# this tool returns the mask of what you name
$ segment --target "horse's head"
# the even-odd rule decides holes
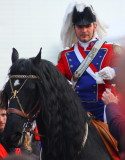
[[[6,146],[6,143],[8,147],[16,147],[20,146],[21,143],[24,136],[23,136],[33,120],[36,119],[37,116],[41,108],[39,104],[39,98],[38,93],[39,95],[37,88],[39,84],[40,86],[40,77],[38,76],[37,69],[41,60],[41,49],[38,55],[34,58],[28,59],[19,59],[19,55],[16,49],[13,49],[12,56],[12,66],[10,67],[9,78],[8,82],[5,85],[3,92],[3,98],[6,102],[6,105],[8,105],[8,111],[7,109],[8,114],[6,126],[5,128],[3,140]]]

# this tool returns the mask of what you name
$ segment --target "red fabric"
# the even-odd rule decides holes
[[[4,147],[3,148],[2,144],[0,144],[0,159],[2,159],[8,156],[8,154]]]
[[[3,159],[9,155],[8,153],[2,145],[1,143],[0,146],[0,159]],[[15,154],[20,155],[18,154],[22,154],[22,150],[19,148],[15,148]]]
[[[72,74],[69,68],[67,60],[65,54],[68,52],[73,51],[74,48],[72,46],[72,48],[68,50],[64,50],[61,54],[61,58],[60,58],[57,66],[56,66],[61,72],[68,80],[71,80]]]
[[[19,155],[23,153],[22,152],[21,148],[15,148],[15,154]]]
[[[78,44],[78,48],[84,59],[85,59],[87,55],[84,51],[82,47],[79,45]],[[93,71],[94,72],[98,72],[98,71],[95,66],[91,63],[89,66]]]
[[[36,135],[34,135],[34,139],[38,141],[40,141],[40,136]],[[38,127],[36,126],[34,130],[37,134],[38,132]]]
[[[119,153],[117,153],[111,148],[110,148],[112,151],[113,156],[115,160],[120,160],[120,158],[118,154]]]

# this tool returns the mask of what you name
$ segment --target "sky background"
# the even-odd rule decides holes
[[[63,49],[61,44],[60,37],[60,32],[63,21],[63,17],[65,13],[67,6],[71,0],[0,0],[0,89],[2,89],[4,84],[7,80],[7,76],[9,68],[11,64],[11,55],[13,47],[17,49],[19,53],[21,58],[26,58],[36,56],[42,46],[43,49],[42,52],[42,58],[52,61],[55,65],[57,63],[57,59],[59,52]],[[90,4],[91,3],[101,19],[109,26],[108,35],[105,39],[109,41],[124,43],[125,31],[125,0],[89,0]]]

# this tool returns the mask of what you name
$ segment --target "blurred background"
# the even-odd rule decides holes
[[[60,38],[60,32],[63,21],[63,17],[68,4],[72,0],[12,0],[0,0],[0,89],[2,89],[8,77],[7,76],[9,68],[11,64],[11,55],[13,47],[17,49],[20,55],[20,57],[25,58],[36,56],[42,46],[42,58],[49,60],[55,64],[57,63],[57,59],[59,52],[63,49]],[[93,7],[97,12],[99,16],[109,27],[108,31],[108,35],[105,39],[110,42],[114,42],[122,44],[124,47],[125,41],[125,1],[123,0],[93,0],[89,0]]]

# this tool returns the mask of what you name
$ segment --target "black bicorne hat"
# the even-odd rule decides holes
[[[96,22],[96,18],[92,11],[90,7],[86,7],[82,12],[76,10],[78,9],[75,7],[74,8],[72,18],[72,23],[75,25],[84,26],[82,25],[87,25],[93,22]]]

